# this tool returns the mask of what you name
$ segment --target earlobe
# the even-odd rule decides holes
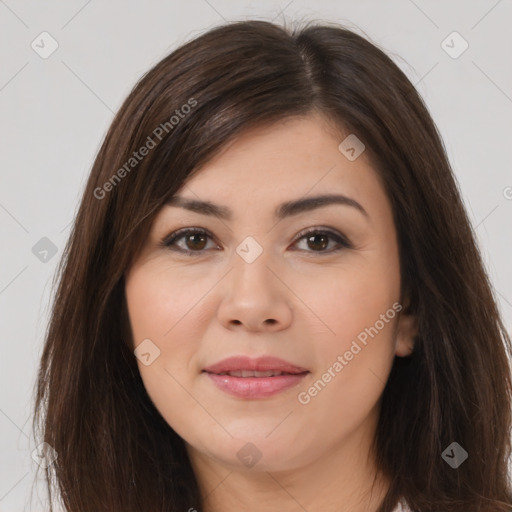
[[[415,340],[419,333],[417,317],[411,314],[407,314],[402,312],[399,317],[396,333],[395,350],[395,355],[401,357],[408,357],[413,353]]]

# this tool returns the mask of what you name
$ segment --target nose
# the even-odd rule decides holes
[[[291,304],[293,294],[287,286],[276,265],[269,261],[265,250],[257,259],[249,263],[235,253],[233,259],[233,267],[224,278],[220,287],[221,301],[217,314],[220,322],[224,327],[231,330],[236,329],[245,330],[253,332],[262,331],[270,332],[277,331],[287,328],[291,324],[293,311]]]

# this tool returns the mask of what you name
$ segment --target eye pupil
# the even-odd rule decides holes
[[[309,245],[312,240],[313,241],[313,245],[319,240],[317,239],[321,239],[324,241],[320,244],[320,248],[318,245],[315,249],[325,249],[328,245],[328,241],[329,237],[324,234],[314,234],[307,237]],[[310,248],[315,248],[310,245]]]
[[[200,250],[204,248],[206,244],[207,235],[200,233],[192,233],[187,236],[187,246],[191,249],[196,250]],[[194,244],[198,241],[200,246],[195,246],[191,247],[189,243],[193,239],[192,244]]]

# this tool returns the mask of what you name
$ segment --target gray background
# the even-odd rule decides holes
[[[508,330],[512,332],[512,247],[510,231],[512,215],[512,176],[510,164],[512,155],[512,30],[512,4],[511,0],[439,1],[414,0],[376,1],[345,1],[311,0],[258,1],[189,0],[185,2],[72,0],[65,2],[0,0],[0,138],[2,145],[0,175],[0,226],[2,237],[0,268],[0,511],[44,510],[35,493],[31,502],[30,495],[36,464],[31,455],[35,445],[30,427],[33,386],[47,321],[52,279],[95,154],[115,113],[139,76],[177,46],[225,20],[255,18],[268,20],[315,19],[339,22],[370,38],[388,52],[419,90],[441,132],[483,254]],[[31,46],[33,40],[39,52],[51,49],[49,37],[39,35],[46,30],[58,44],[58,49],[45,60]],[[448,35],[456,30],[470,46],[457,59],[452,56],[463,48],[463,41]]]

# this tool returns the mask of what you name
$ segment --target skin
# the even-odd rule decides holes
[[[205,501],[205,511],[312,511],[341,510],[353,512],[376,512],[391,482],[378,472],[370,449],[378,420],[381,396],[395,357],[410,355],[413,336],[418,332],[416,319],[401,312],[393,317],[368,342],[307,404],[299,403],[298,394],[308,390],[351,345],[365,328],[372,326],[396,303],[407,306],[400,292],[400,269],[397,239],[390,202],[365,152],[352,162],[337,148],[346,135],[316,112],[245,132],[200,170],[178,191],[181,197],[211,201],[233,210],[233,219],[228,221],[167,205],[157,215],[142,250],[126,275],[126,294],[134,346],[149,338],[161,352],[148,366],[136,359],[148,394],[166,421],[184,440]],[[265,399],[247,399],[230,396],[217,388],[202,370],[207,366],[237,354],[277,356],[312,372],[297,386]],[[328,193],[341,193],[359,202],[369,215],[368,219],[354,207],[333,204],[276,221],[272,214],[281,202]],[[185,227],[206,229],[213,235],[203,240],[184,236],[174,246],[197,251],[191,257],[158,244],[171,233]],[[333,238],[308,243],[308,238],[295,239],[302,229],[324,227],[345,235],[354,246],[331,252],[339,245]],[[248,235],[255,239],[264,252],[249,264],[235,250]],[[254,466],[248,468],[236,455],[250,441],[262,456]]]

